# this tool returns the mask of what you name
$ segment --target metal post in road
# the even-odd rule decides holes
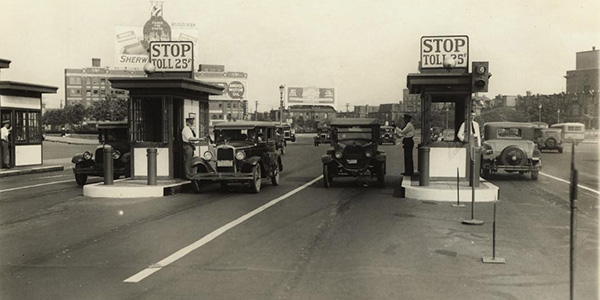
[[[147,151],[147,185],[157,185],[157,148],[148,148]]]
[[[570,300],[574,299],[575,264],[576,238],[576,223],[577,201],[578,175],[578,171],[575,167],[575,144],[573,141],[572,146],[571,176],[570,195]]]
[[[459,172],[459,168],[457,168],[457,182],[456,180],[457,186],[456,184],[457,190],[457,202],[458,203],[450,205],[453,207],[465,207],[465,205],[464,204],[460,204],[460,184],[459,186],[460,179]]]
[[[471,213],[471,219],[469,220],[463,220],[462,223],[466,225],[482,225],[485,223],[481,220],[474,219],[475,194],[475,185],[473,184],[471,184],[472,190],[472,194]],[[472,171],[470,175],[471,177],[473,176],[473,172]],[[472,164],[475,162],[471,161],[471,165]],[[471,180],[473,180],[472,177]]]
[[[104,145],[103,151],[104,167],[104,185],[113,185],[114,173],[114,168],[113,157],[114,149],[109,145]]]
[[[492,231],[492,257],[483,257],[482,260],[483,263],[501,264],[505,264],[506,262],[505,258],[496,257],[495,245],[496,235],[496,202],[494,202],[493,226]]]

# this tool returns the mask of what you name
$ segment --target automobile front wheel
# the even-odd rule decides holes
[[[531,179],[534,180],[538,180],[539,172],[540,171],[531,171]]]
[[[86,184],[87,178],[88,176],[85,174],[75,174],[75,178],[76,182],[79,186],[82,186]]]
[[[380,187],[385,187],[385,175],[383,171],[383,169],[382,169],[378,171],[377,176],[377,181]]]
[[[323,178],[324,186],[325,188],[329,188],[333,180],[330,173],[329,166],[326,164],[324,164],[323,167]]]
[[[199,180],[193,180],[192,179],[191,184],[195,193],[201,193],[203,191],[204,183]]]
[[[250,185],[251,192],[256,193],[258,193],[260,191],[261,187],[261,170],[260,165],[257,164],[253,169],[253,175]]]
[[[280,182],[280,173],[279,171],[280,167],[278,162],[277,165],[275,169],[274,168],[275,175],[271,176],[271,182],[273,186],[278,186]]]

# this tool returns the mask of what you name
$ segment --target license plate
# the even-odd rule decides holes
[[[356,159],[348,159],[347,162],[349,164],[357,164],[358,162],[358,160]]]
[[[225,160],[221,160],[217,161],[217,166],[220,167],[232,167],[233,165],[233,161]]]

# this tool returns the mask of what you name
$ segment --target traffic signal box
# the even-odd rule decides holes
[[[488,92],[489,78],[491,75],[489,72],[489,62],[472,62],[472,92]]]

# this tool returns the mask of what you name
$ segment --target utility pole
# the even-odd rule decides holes
[[[255,101],[255,121],[258,121],[258,111],[257,109],[258,105],[258,101]]]
[[[280,123],[283,123],[283,110],[284,106],[283,101],[283,94],[285,90],[285,86],[283,85],[282,85],[279,87],[280,91]]]

